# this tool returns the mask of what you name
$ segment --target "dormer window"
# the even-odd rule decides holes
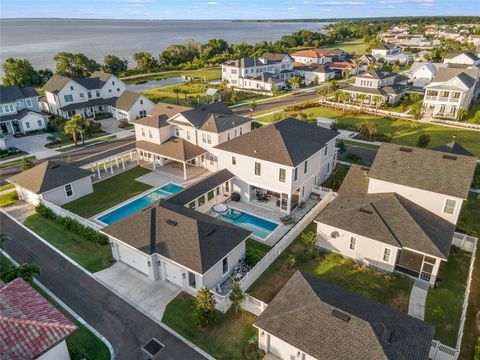
[[[26,106],[28,107],[32,107],[33,106],[32,101],[31,99],[26,99]]]
[[[112,81],[112,85],[115,85],[115,83],[116,82]]]
[[[140,99],[140,104],[143,105],[143,99]]]
[[[73,85],[72,87],[71,85],[70,88],[73,92],[74,88]]]

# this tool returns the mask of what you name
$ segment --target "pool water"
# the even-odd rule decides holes
[[[108,225],[112,224],[133,213],[143,208],[160,199],[168,197],[182,190],[184,188],[178,184],[169,183],[143,196],[120,207],[97,218],[100,221]]]
[[[224,214],[220,214],[217,218],[223,221],[233,224],[237,225],[246,229],[253,232],[254,235],[259,238],[264,239],[273,231],[278,227],[278,224],[272,222],[262,218],[246,213],[234,209],[230,209]]]

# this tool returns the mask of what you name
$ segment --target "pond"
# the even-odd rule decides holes
[[[173,85],[178,85],[183,83],[187,81],[183,78],[184,77],[178,76],[176,77],[172,77],[159,80],[155,80],[147,81],[143,83],[139,84],[128,84],[126,88],[127,88],[127,90],[135,92],[139,92],[155,88]]]

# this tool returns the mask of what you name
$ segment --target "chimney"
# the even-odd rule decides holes
[[[455,143],[456,137],[456,135],[453,135],[452,138],[453,139],[453,143]]]
[[[156,252],[156,207],[152,207],[150,211],[151,216],[150,217],[150,253],[152,254]]]

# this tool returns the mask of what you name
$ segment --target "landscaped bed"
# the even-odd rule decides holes
[[[17,191],[11,191],[0,195],[0,207],[3,207],[15,204],[18,199],[18,195]]]
[[[100,245],[76,233],[67,230],[66,228],[52,220],[45,218],[38,214],[30,215],[23,224],[32,230],[66,255],[78,263],[90,272],[94,272],[102,270],[112,265],[114,261],[112,255],[110,244]]]
[[[248,290],[249,294],[265,302],[269,303],[296,270],[301,270],[348,289],[405,312],[408,310],[408,303],[413,281],[408,278],[394,274],[379,272],[358,264],[335,253],[319,253],[314,257],[308,253],[307,249],[301,239],[301,234],[257,280]],[[312,222],[303,232],[315,231],[316,225]]]
[[[63,207],[68,210],[83,217],[87,218],[100,213],[110,208],[153,187],[135,180],[135,179],[152,171],[141,167],[135,167],[105,180],[98,182],[93,185],[94,192],[72,202],[65,204]]]
[[[162,321],[174,330],[217,359],[234,360],[244,360],[243,350],[248,341],[256,332],[252,325],[257,317],[247,312],[239,312],[237,315],[232,308],[225,314],[217,311],[217,318],[213,324],[203,329],[197,327],[192,318],[192,310],[194,303],[194,298],[183,292],[167,305]]]

